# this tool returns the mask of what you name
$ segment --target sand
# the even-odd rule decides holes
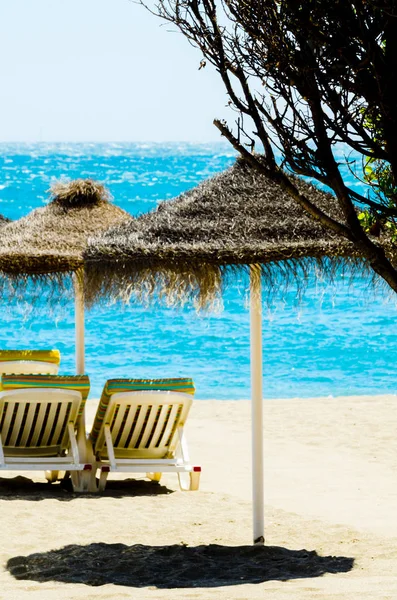
[[[187,429],[192,460],[203,468],[200,492],[179,492],[175,474],[165,474],[160,485],[127,476],[118,481],[110,480],[103,496],[79,496],[59,484],[47,485],[40,473],[1,473],[0,486],[0,598],[5,600],[124,599],[257,599],[287,600],[397,599],[397,396],[265,401],[265,494],[266,548],[251,547],[250,402],[195,401]],[[88,419],[92,418],[96,402],[90,401]]]

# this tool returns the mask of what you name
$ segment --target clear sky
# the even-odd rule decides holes
[[[225,108],[227,98],[216,72],[210,68],[197,70],[202,57],[199,51],[191,47],[183,36],[130,0],[0,0],[0,141],[216,141],[222,138],[212,123],[214,117],[223,118],[230,112]]]

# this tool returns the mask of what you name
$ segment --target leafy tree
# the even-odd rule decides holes
[[[280,184],[310,215],[324,226],[353,242],[375,271],[397,292],[397,272],[390,259],[394,252],[386,255],[376,238],[387,228],[396,239],[397,196],[397,2],[391,0],[158,0],[154,6],[140,2],[153,13],[171,23],[202,53],[201,68],[210,63],[216,68],[228,94],[229,104],[237,113],[230,123],[215,118],[214,124],[238,152],[255,168]],[[341,221],[326,213],[300,193],[289,176],[290,172],[313,178],[331,188],[336,196],[344,216]],[[346,149],[346,161],[367,186],[368,193],[361,194],[349,186],[340,169],[334,150],[336,143]],[[351,159],[351,154],[361,156],[359,167]],[[279,152],[283,161],[275,161]],[[259,155],[254,148],[264,148]]]

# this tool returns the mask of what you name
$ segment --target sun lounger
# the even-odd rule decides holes
[[[91,443],[97,466],[100,470],[99,491],[104,491],[109,472],[129,472],[146,473],[151,480],[159,481],[163,472],[177,472],[181,490],[198,490],[201,468],[190,465],[184,427],[191,406],[194,389],[192,379],[135,380],[119,379],[107,381],[103,391],[89,439]]]
[[[84,419],[84,407],[89,390],[89,380],[87,376],[7,375],[3,375],[1,380],[0,403],[0,470],[47,471],[46,475],[50,482],[56,479],[59,471],[70,472],[74,491],[89,491],[92,478],[90,473],[92,466],[87,459],[87,444]]]
[[[57,374],[59,369],[60,359],[60,352],[57,350],[0,350],[0,374]]]

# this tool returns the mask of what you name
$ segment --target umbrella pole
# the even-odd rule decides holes
[[[262,322],[261,273],[259,265],[250,265],[250,315],[251,371],[252,425],[252,483],[253,505],[253,543],[259,545],[264,544],[264,471],[263,440],[263,402],[262,379]]]
[[[75,297],[75,345],[76,375],[85,375],[85,342],[84,338],[85,334],[84,311],[84,285],[83,272],[81,269],[73,274]],[[77,441],[79,448],[80,460],[85,463],[94,463],[94,457],[87,442],[86,431],[85,408],[78,422]],[[93,483],[91,471],[83,471],[74,475],[76,482],[79,487],[80,491],[86,491],[93,492],[97,491],[95,477]]]
[[[84,330],[84,291],[82,275],[76,272],[74,275],[75,303],[75,347],[76,369],[76,374],[85,374],[85,353]]]

